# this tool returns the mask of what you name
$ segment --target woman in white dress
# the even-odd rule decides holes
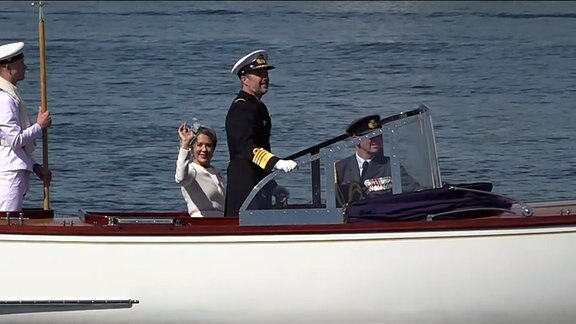
[[[191,217],[216,217],[224,215],[225,197],[226,187],[220,171],[211,165],[211,161],[216,147],[217,141],[216,133],[210,128],[206,126],[199,126],[192,130],[187,123],[182,123],[177,130],[181,141],[176,166],[175,180],[181,187],[182,194],[187,204],[188,211]]]

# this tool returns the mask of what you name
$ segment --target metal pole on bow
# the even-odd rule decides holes
[[[43,6],[47,3],[44,1],[40,1],[36,3],[32,3],[32,5],[37,4],[39,11],[39,47],[40,69],[41,100],[41,111],[43,112],[47,110],[47,97],[46,74],[45,36],[45,28]],[[43,158],[43,166],[46,170],[49,168],[48,155],[48,129],[44,128],[42,136]],[[50,210],[49,182],[45,180],[43,184],[44,198],[44,203],[43,201],[44,210]]]

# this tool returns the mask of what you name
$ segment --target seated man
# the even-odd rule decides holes
[[[356,147],[356,152],[352,155],[344,159],[337,162],[335,166],[336,172],[337,193],[339,194],[343,204],[349,203],[364,197],[369,197],[380,194],[387,194],[391,193],[392,184],[390,164],[390,159],[383,155],[383,145],[382,136],[378,136],[373,138],[361,141]],[[381,126],[379,123],[380,118],[377,114],[361,118],[351,123],[346,130],[347,134],[352,137],[358,137],[373,131]],[[412,191],[421,186],[401,166],[401,173],[404,191]]]

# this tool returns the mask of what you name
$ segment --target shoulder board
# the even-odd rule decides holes
[[[235,99],[233,103],[243,102],[247,100],[243,99],[244,98],[238,98],[236,99]]]

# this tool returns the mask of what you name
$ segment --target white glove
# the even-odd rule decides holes
[[[287,173],[292,171],[297,168],[297,164],[295,161],[289,160],[278,160],[276,164],[274,165],[273,169],[275,170],[279,170],[283,171]]]

